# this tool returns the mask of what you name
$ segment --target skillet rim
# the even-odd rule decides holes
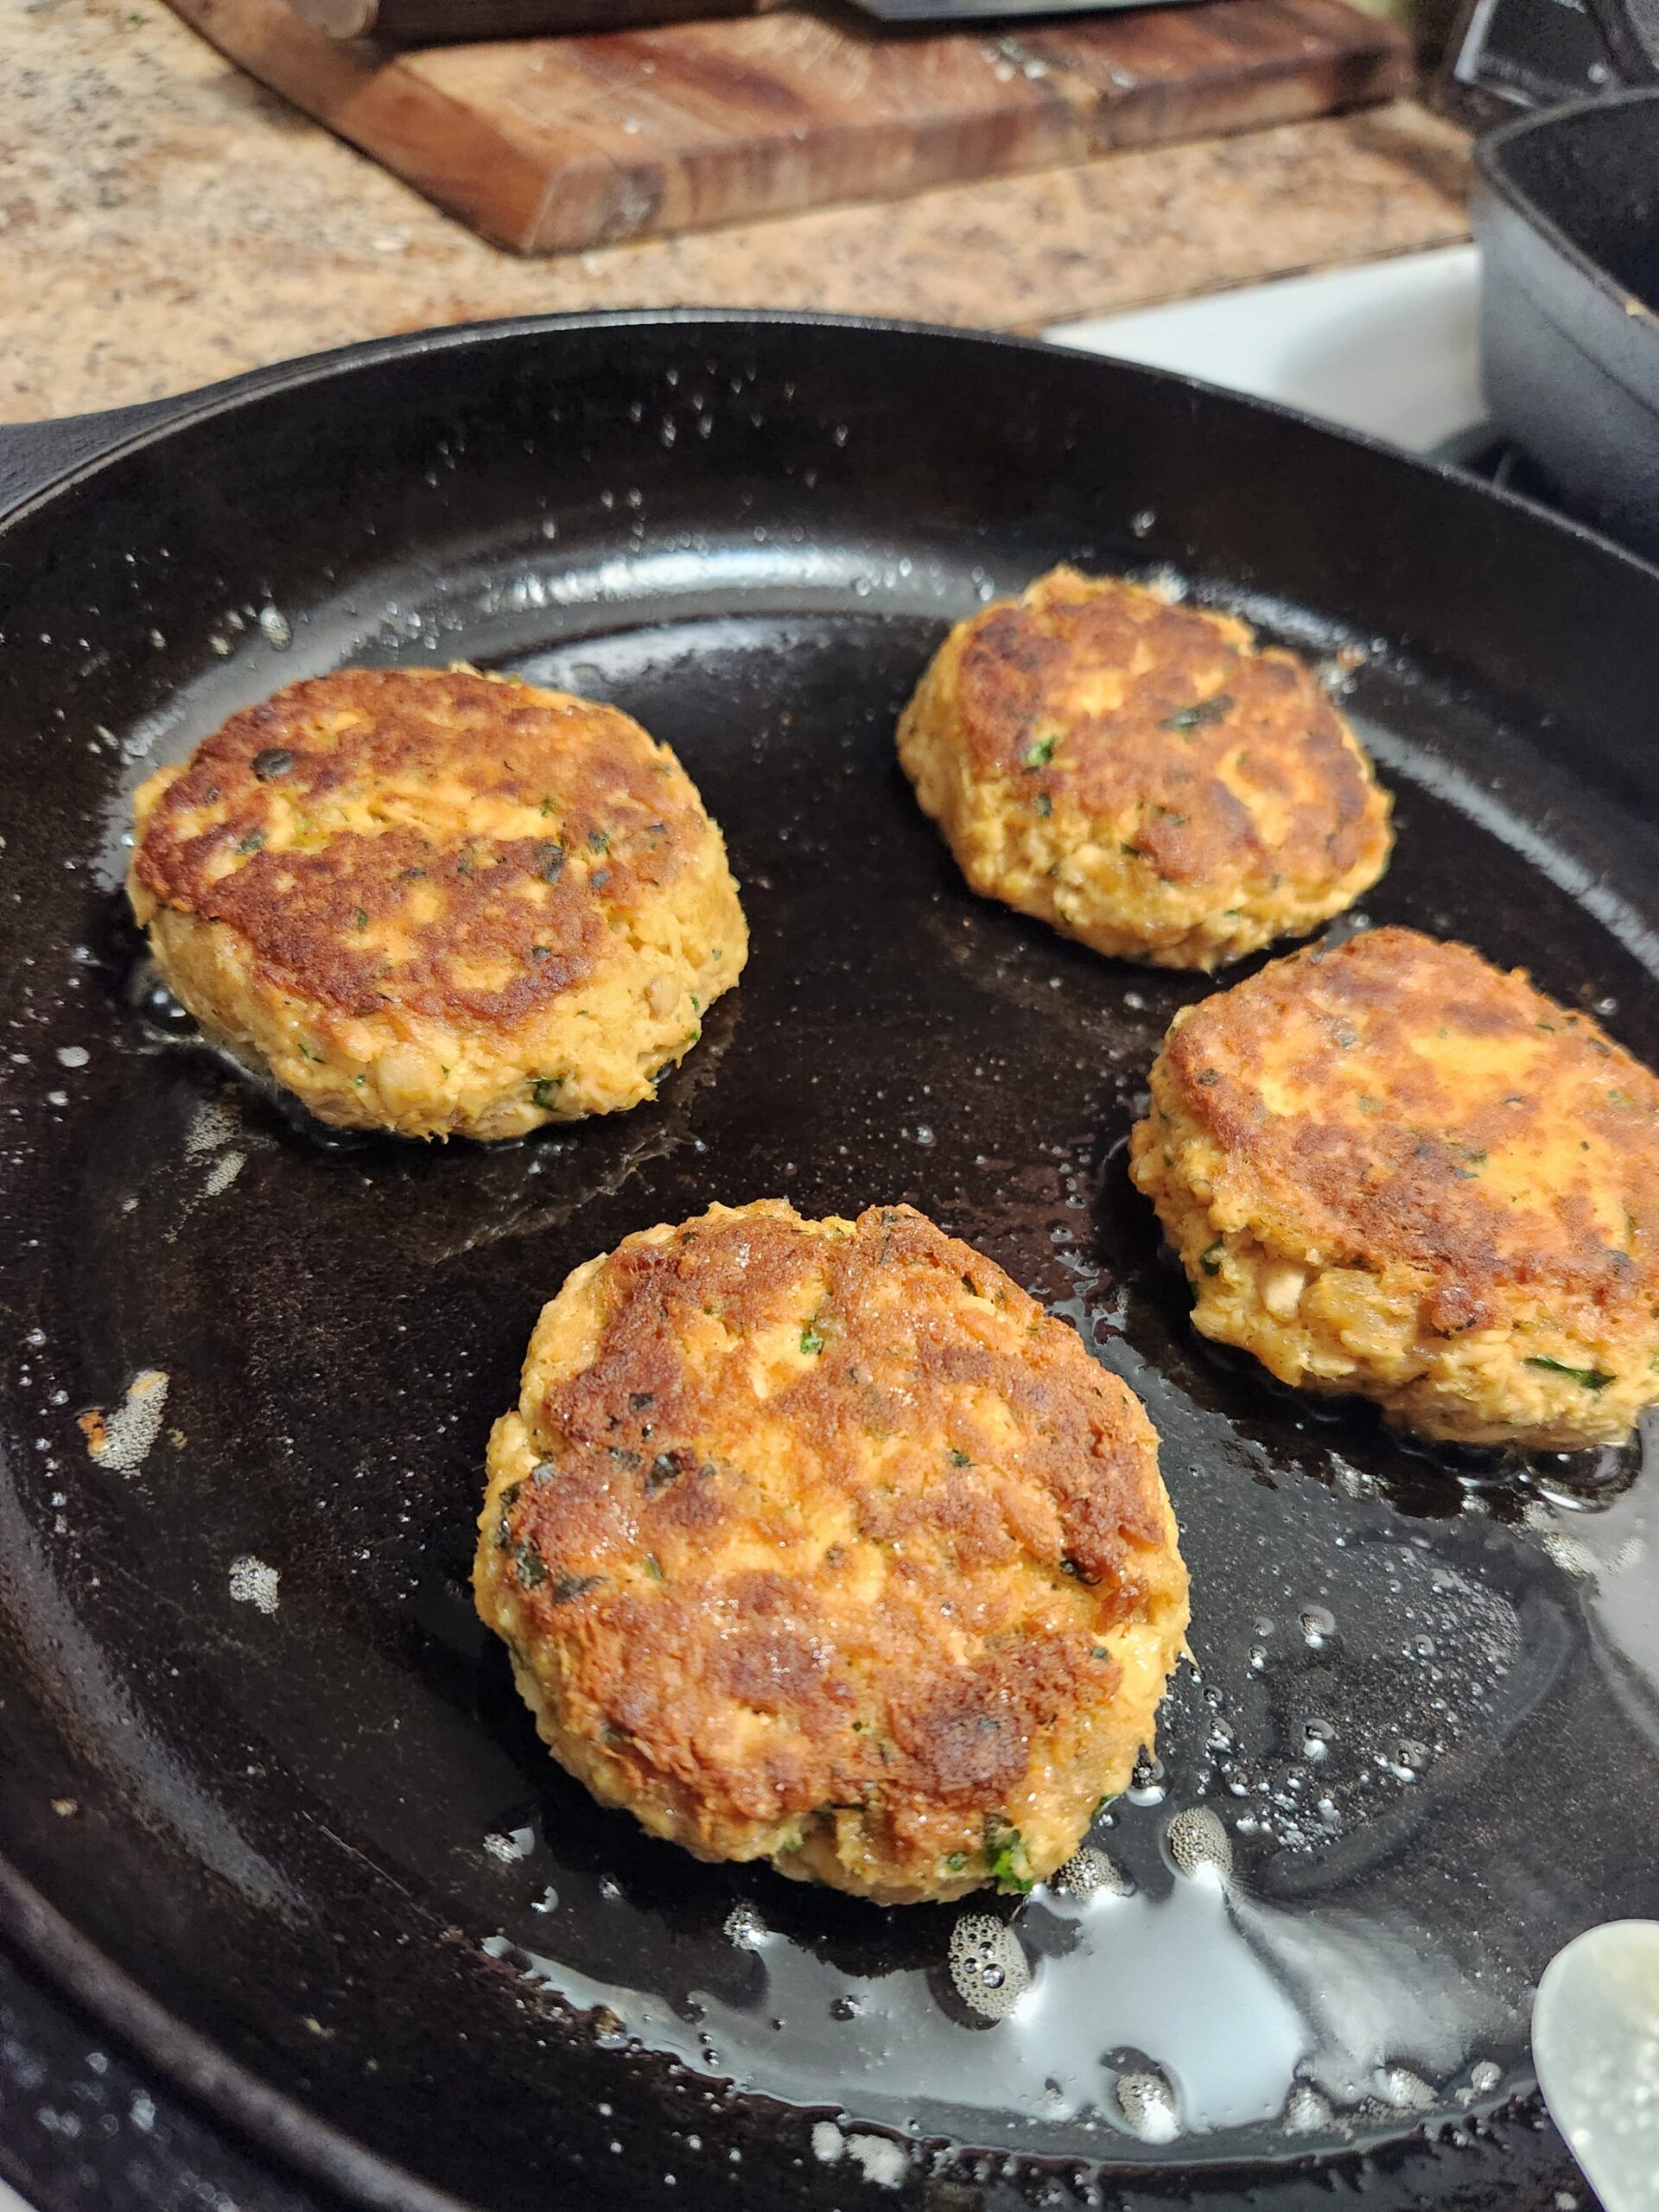
[[[211,421],[252,400],[308,388],[357,369],[502,340],[611,329],[776,328],[850,332],[942,340],[969,347],[1103,364],[1112,372],[1222,402],[1245,413],[1285,422],[1433,478],[1454,492],[1467,492],[1557,532],[1645,579],[1659,578],[1659,567],[1600,531],[1434,453],[1419,454],[1286,404],[1249,395],[1195,376],[1132,362],[1051,339],[916,320],[827,312],[683,305],[485,318],[370,339],[252,368],[226,379],[128,407],[0,425],[0,465],[14,436],[48,455],[44,474],[23,465],[24,482],[10,493],[0,476],[0,538],[56,499],[79,488],[103,471],[197,423]],[[49,448],[60,437],[67,452],[54,465]],[[106,443],[99,426],[119,423],[113,441]]]

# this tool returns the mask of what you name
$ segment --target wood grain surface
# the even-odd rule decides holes
[[[847,16],[794,10],[625,32],[393,51],[365,41],[340,44],[301,22],[281,0],[171,0],[175,10],[229,57],[488,238],[524,254],[556,253],[853,201],[896,199],[938,184],[1068,165],[1108,150],[1284,123],[1391,97],[1409,81],[1410,52],[1400,32],[1336,0],[1217,0],[1024,27],[1017,35],[888,33]]]

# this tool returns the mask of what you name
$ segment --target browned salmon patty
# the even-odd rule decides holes
[[[1586,1014],[1567,1009],[1465,947],[1390,927],[1283,960],[1177,1016],[1151,1074],[1151,1109],[1132,1139],[1134,1179],[1153,1199],[1192,1284],[1198,1330],[1251,1351],[1285,1382],[1372,1396],[1396,1420],[1433,1438],[1561,1451],[1622,1440],[1659,1393],[1659,1081]]]
[[[509,1644],[517,1681],[556,1758],[599,1796],[704,1859],[756,1859],[887,1904],[952,1897],[988,1882],[1025,1888],[1074,1854],[1100,1802],[1128,1783],[1185,1638],[1188,1586],[1148,1421],[1134,1395],[998,1268],[906,1206],[815,1222],[769,1200],[643,1231],[577,1270],[541,1315],[528,1352],[519,1405],[495,1425],[474,1575],[480,1613]]]
[[[1284,936],[1302,935],[1350,905],[1382,874],[1390,850],[1389,803],[1351,732],[1304,663],[1282,648],[1260,648],[1240,620],[1168,600],[1140,584],[1060,568],[1039,580],[1019,600],[990,606],[956,626],[934,659],[899,724],[899,755],[925,811],[938,823],[969,884],[1106,954],[1167,966],[1209,969]]]
[[[739,978],[747,934],[719,831],[672,753],[614,708],[460,668],[352,670],[298,683],[232,717],[183,763],[162,769],[138,791],[129,893],[168,984],[208,1031],[271,1074],[324,1122],[428,1136],[514,1137],[543,1122],[622,1109],[652,1096],[656,1077],[696,1043],[705,1007]]]

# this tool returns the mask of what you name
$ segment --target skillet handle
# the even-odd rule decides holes
[[[0,518],[20,507],[62,477],[124,443],[135,432],[165,423],[185,410],[178,400],[170,400],[29,423],[0,424]]]
[[[0,521],[89,462],[101,459],[143,434],[182,421],[207,402],[280,385],[292,374],[292,363],[257,369],[176,396],[105,410],[19,423],[0,423]]]

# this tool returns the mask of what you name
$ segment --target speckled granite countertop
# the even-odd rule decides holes
[[[1465,147],[1461,134],[1409,103],[1235,137],[1117,155],[1077,169],[936,190],[896,207],[851,208],[547,261],[522,261],[487,246],[228,64],[155,0],[5,0],[0,10],[0,297],[5,301],[0,420],[23,420],[156,397],[277,359],[422,325],[528,311],[680,303],[817,307],[1020,329],[1293,270],[1446,242],[1465,235]]]

